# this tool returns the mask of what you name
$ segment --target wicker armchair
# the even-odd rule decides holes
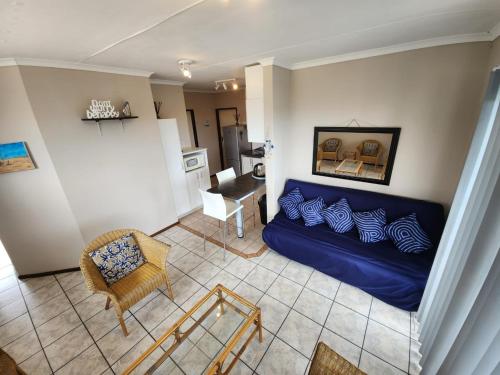
[[[366,375],[366,373],[362,371],[334,351],[322,342],[319,342],[312,360],[308,375]]]
[[[126,337],[128,334],[127,329],[123,317],[124,312],[163,284],[166,284],[169,297],[173,300],[173,296],[172,287],[166,269],[166,259],[170,246],[156,240],[137,230],[131,229],[121,229],[108,232],[100,236],[94,240],[83,250],[80,260],[80,266],[88,288],[95,293],[103,294],[107,297],[106,306],[108,310],[111,302],[114,308],[124,334]],[[93,261],[89,254],[93,251],[129,233],[133,233],[134,237],[146,260],[146,262],[126,276],[109,286],[106,283],[99,270]]]
[[[324,160],[332,160],[336,161],[340,159],[339,157],[340,153],[340,149],[342,145],[342,140],[337,138],[329,138],[319,145],[317,151],[317,161]]]
[[[382,144],[376,140],[365,140],[357,146],[357,150],[359,151],[359,155],[358,160],[363,161],[363,162],[376,165],[381,164],[380,162],[384,151]]]

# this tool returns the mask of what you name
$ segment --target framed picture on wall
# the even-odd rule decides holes
[[[314,140],[312,174],[317,175],[381,184],[389,185],[396,153],[401,128],[387,127],[314,127]]]
[[[15,142],[13,143],[0,144],[0,173],[5,173],[35,169],[35,165],[32,159],[26,144],[25,142]]]

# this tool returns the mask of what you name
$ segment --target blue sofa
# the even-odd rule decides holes
[[[321,195],[328,205],[343,197],[347,199],[353,211],[364,211],[380,208],[386,209],[388,223],[398,218],[415,212],[421,225],[433,243],[433,248],[420,254],[409,254],[400,252],[390,240],[369,244],[360,241],[356,229],[344,234],[336,233],[325,224],[306,228],[302,219],[289,220],[281,210],[263,231],[263,239],[270,248],[291,259],[314,268],[337,279],[359,288],[387,303],[408,311],[414,311],[418,309],[445,223],[444,211],[442,205],[430,202],[360,190],[343,188],[293,180],[288,180],[285,185],[284,194],[299,186],[306,201]]]

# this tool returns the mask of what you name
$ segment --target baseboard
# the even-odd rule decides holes
[[[152,237],[156,236],[169,229],[179,224],[179,221],[176,222],[150,235],[150,237]]]
[[[18,275],[19,280],[20,279],[24,279],[40,277],[53,275],[62,273],[78,271],[80,270],[80,267],[72,267],[74,268],[70,268],[52,271],[37,273],[32,274]],[[150,235],[152,237],[153,237],[179,224],[179,220],[171,225],[168,226]]]
[[[32,274],[18,275],[18,279],[23,279],[39,277],[48,276],[62,273],[78,271],[80,270],[80,267],[72,267],[74,268],[70,268],[58,270]]]

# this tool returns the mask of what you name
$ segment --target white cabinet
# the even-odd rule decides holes
[[[211,188],[210,175],[208,165],[207,154],[206,149],[200,149],[200,153],[201,153],[205,160],[205,166],[185,173],[186,177],[187,185],[187,189],[190,202],[191,210],[201,207],[202,203],[201,196],[198,189],[205,190]]]
[[[263,69],[261,65],[256,65],[245,68],[246,100],[246,114],[247,120],[248,142],[265,142],[264,113],[264,97],[263,74]]]
[[[253,171],[254,166],[259,163],[264,163],[264,159],[262,158],[254,158],[242,155],[242,174],[245,174]]]

